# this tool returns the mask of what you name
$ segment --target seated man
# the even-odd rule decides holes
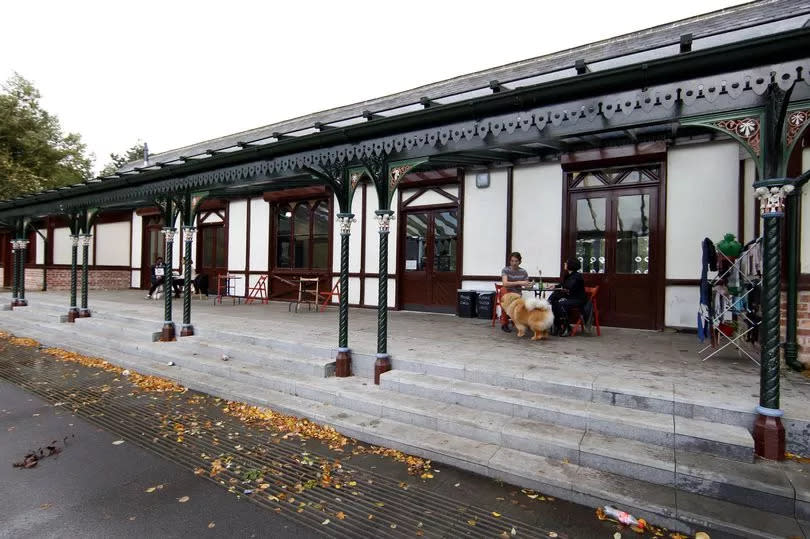
[[[520,265],[522,258],[520,252],[511,252],[509,265],[503,268],[501,274],[502,275],[503,293],[513,292],[518,294],[522,294],[522,287],[531,285],[528,274]],[[502,307],[500,319],[502,331],[510,332],[508,315]]]
[[[162,257],[157,257],[154,264],[150,267],[151,271],[150,281],[151,285],[148,293],[145,299],[152,299],[153,295],[158,288],[164,284],[164,275],[165,269],[164,262]]]
[[[182,292],[184,286],[185,280],[185,273],[175,273],[173,274],[172,285],[174,292],[175,298],[179,298]],[[184,256],[181,260],[181,270],[184,272],[185,268],[186,260]],[[189,258],[189,263],[191,266],[191,274],[193,278],[194,273],[193,262]],[[192,279],[192,283],[196,290],[196,285],[194,279]]]

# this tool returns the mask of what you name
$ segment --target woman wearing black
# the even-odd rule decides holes
[[[568,317],[568,311],[573,307],[581,309],[586,302],[586,296],[584,279],[580,271],[581,265],[578,259],[571,257],[563,264],[564,275],[561,287],[553,292],[549,298],[555,318],[554,334],[562,336],[570,336],[572,329]]]

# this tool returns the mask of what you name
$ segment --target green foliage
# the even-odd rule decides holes
[[[86,146],[78,133],[64,133],[57,117],[40,107],[40,92],[27,80],[16,73],[2,87],[0,94],[0,199],[7,199],[24,194],[82,182],[92,177],[92,158],[87,155]]]
[[[122,154],[113,153],[109,154],[110,160],[99,173],[100,176],[106,176],[112,174],[126,163],[143,159],[143,142],[139,140],[137,142]]]

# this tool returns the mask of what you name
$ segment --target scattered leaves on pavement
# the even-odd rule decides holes
[[[190,497],[188,496],[183,496],[179,498],[176,500],[180,503],[185,503],[189,501]]]

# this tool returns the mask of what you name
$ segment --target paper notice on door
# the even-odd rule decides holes
[[[417,260],[413,259],[415,260],[406,260],[405,263],[405,269],[408,270],[416,270],[417,268]]]

